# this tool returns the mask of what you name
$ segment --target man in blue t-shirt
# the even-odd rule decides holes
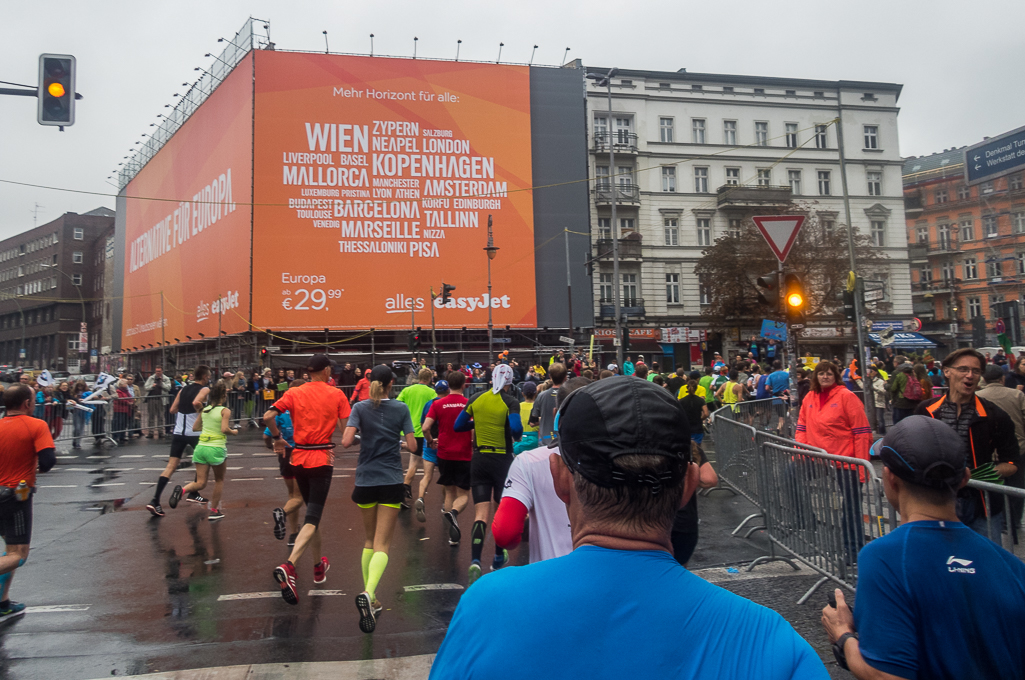
[[[554,453],[550,462],[555,490],[569,512],[574,551],[562,557],[487,574],[463,595],[430,671],[432,679],[498,677],[505,679],[584,678],[591,680],[642,678],[703,680],[768,679],[825,679],[829,676],[815,652],[780,615],[709,583],[685,570],[672,556],[671,530],[676,511],[691,498],[698,484],[698,467],[692,461],[688,419],[672,394],[653,383],[620,376],[597,381],[572,393],[559,407],[556,429],[562,456]]]
[[[865,546],[858,555],[857,606],[853,616],[840,590],[835,591],[837,605],[823,608],[822,621],[838,661],[849,668],[856,678],[920,678],[979,679],[1022,678],[1025,659],[1025,563],[960,522],[955,511],[957,490],[965,486],[970,478],[960,436],[950,427],[925,415],[907,416],[873,447],[884,463],[883,481],[886,498],[901,515],[902,526]]]

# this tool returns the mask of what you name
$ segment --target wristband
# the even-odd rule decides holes
[[[831,647],[835,658],[839,666],[845,670],[849,670],[844,650],[845,645],[848,639],[851,638],[858,639],[857,633],[847,632],[840,636],[836,643]]]
[[[280,440],[282,439],[282,435],[280,433],[279,435],[273,436],[272,437],[273,440]]]

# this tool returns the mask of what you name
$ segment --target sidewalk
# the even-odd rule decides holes
[[[152,680],[368,680],[385,677],[391,680],[422,680],[428,677],[434,654],[405,657],[356,661],[308,662],[281,664],[261,664],[229,666],[153,673],[123,677]]]

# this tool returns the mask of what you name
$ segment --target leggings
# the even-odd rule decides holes
[[[303,524],[311,524],[318,527],[331,484],[333,473],[333,466],[323,466],[311,468],[297,466],[293,467],[296,482],[306,506],[306,512]]]

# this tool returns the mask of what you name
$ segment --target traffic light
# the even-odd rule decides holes
[[[787,273],[784,278],[784,298],[787,321],[790,323],[804,323],[807,304],[807,297],[802,279],[798,275],[791,273]]]
[[[457,287],[442,282],[442,293],[441,291],[442,306],[446,305],[450,301],[451,297],[451,292],[455,290]]]
[[[37,122],[42,125],[71,126],[75,121],[75,82],[76,60],[73,55],[43,54],[39,56],[39,75],[37,87]]]
[[[844,315],[847,320],[852,321],[856,319],[855,302],[855,293],[844,290],[842,293],[842,303]]]
[[[775,272],[759,277],[756,282],[758,290],[758,302],[760,306],[775,310],[778,310],[778,301],[776,292],[778,284],[778,275]]]
[[[412,331],[407,334],[407,341],[408,351],[411,353],[415,351],[415,342],[414,338],[416,334]]]
[[[621,328],[622,328],[622,337],[621,342],[623,350],[624,355],[630,351],[630,331],[627,325],[623,324]]]
[[[262,348],[261,351],[261,359],[266,359],[268,355],[268,351],[266,348]]]
[[[421,329],[417,328],[416,330],[409,333],[409,341],[408,346],[410,352],[415,352],[419,350],[421,346]]]

